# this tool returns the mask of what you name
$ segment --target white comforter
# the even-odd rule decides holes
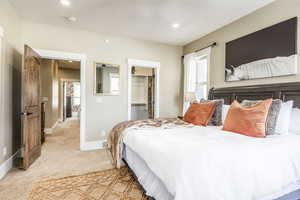
[[[263,138],[254,138],[210,128],[200,127],[192,128],[162,129],[159,128],[134,130],[130,129],[126,130],[124,142],[127,145],[144,159],[150,169],[159,177],[176,200],[256,200],[273,199],[278,196],[278,191],[282,191],[285,187],[300,180],[300,135],[278,136]]]

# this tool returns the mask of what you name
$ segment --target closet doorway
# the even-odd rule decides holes
[[[132,95],[131,110],[131,120],[135,120],[154,119],[154,115],[155,95],[155,71],[153,68],[137,67],[132,67],[132,92],[131,97]]]
[[[128,81],[128,120],[141,120],[158,118],[159,116],[159,68],[160,64],[158,62],[135,60],[129,60]]]

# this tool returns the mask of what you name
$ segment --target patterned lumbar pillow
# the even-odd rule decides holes
[[[268,114],[266,124],[266,135],[273,135],[275,134],[276,126],[280,110],[282,105],[282,101],[280,99],[276,99],[274,100],[273,100],[270,108]],[[255,104],[262,101],[256,100],[243,100],[241,104],[243,106],[247,106]]]
[[[221,126],[223,124],[222,121],[222,111],[224,103],[224,99],[209,100],[201,99],[200,101],[201,103],[206,102],[216,102],[215,110],[213,114],[211,119],[209,120],[208,125],[211,126]]]

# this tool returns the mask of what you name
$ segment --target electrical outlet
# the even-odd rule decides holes
[[[3,150],[3,156],[6,156],[7,154],[7,147],[4,147]]]
[[[103,141],[103,147],[106,148],[108,147],[108,144],[106,140],[104,143]]]

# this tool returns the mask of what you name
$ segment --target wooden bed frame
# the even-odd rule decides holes
[[[271,98],[276,99],[280,99],[283,101],[294,100],[294,107],[300,108],[300,82],[295,82],[293,83],[268,84],[264,85],[246,86],[235,87],[219,88],[211,88],[209,92],[209,99],[224,99],[224,103],[230,105],[234,100],[238,100],[240,102],[244,100],[261,100]]]

